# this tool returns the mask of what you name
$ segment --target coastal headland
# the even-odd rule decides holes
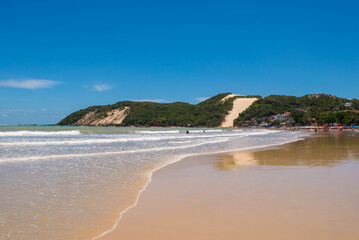
[[[229,93],[222,93],[196,104],[191,104],[182,102],[166,103],[123,101],[110,105],[98,106],[94,106],[79,110],[69,115],[59,122],[58,125],[77,126],[132,126],[181,127],[219,127],[226,128],[231,127],[298,128],[303,126],[316,127],[340,127],[352,129],[357,129],[359,124],[359,100],[355,99],[347,99],[325,94],[311,94],[300,97],[280,95],[272,95],[264,97],[253,95],[246,96]]]

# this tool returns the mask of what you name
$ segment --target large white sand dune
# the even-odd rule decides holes
[[[224,121],[221,126],[222,127],[233,127],[233,122],[239,115],[241,113],[249,107],[254,102],[258,99],[256,98],[238,98],[234,100],[233,104],[233,108],[226,116]],[[225,101],[233,97],[238,96],[240,95],[231,94],[229,95],[228,95],[220,101]]]

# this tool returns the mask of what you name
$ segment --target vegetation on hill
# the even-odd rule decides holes
[[[94,106],[72,113],[57,124],[62,125],[72,125],[74,124],[88,113],[93,111],[96,113],[96,117],[100,118],[105,117],[108,112],[114,109],[122,109],[126,106],[130,107],[129,115],[123,121],[122,125],[127,126],[211,126],[209,127],[219,126],[227,113],[233,108],[233,102],[235,98],[231,98],[224,102],[219,101],[231,93],[223,93],[215,96],[195,105],[181,102],[167,103],[141,102],[126,101],[118,102],[112,105],[98,106]]]
[[[123,121],[121,125],[126,126],[192,126],[196,127],[201,126],[213,127],[220,126],[225,116],[233,107],[233,102],[236,98],[247,97],[254,97],[259,98],[235,120],[234,124],[240,127],[243,123],[250,124],[257,124],[263,122],[267,122],[273,125],[279,125],[285,123],[292,125],[305,125],[316,124],[323,125],[335,123],[346,125],[359,124],[359,100],[355,99],[346,99],[324,94],[312,94],[301,97],[278,95],[271,95],[263,98],[259,96],[238,96],[231,98],[224,102],[220,101],[226,96],[231,93],[223,93],[215,96],[195,105],[182,102],[166,103],[142,102],[124,101],[118,102],[112,105],[94,106],[74,112],[59,122],[58,125],[73,125],[80,119],[90,112],[100,119],[106,117],[108,113],[114,109],[122,109],[126,106],[130,108],[128,116]],[[287,116],[285,120],[274,118],[274,115],[283,113]]]
[[[236,119],[234,124],[238,126],[242,125],[244,122],[249,120],[259,122],[264,121],[268,121],[269,117],[278,114],[282,114],[289,111],[291,114],[292,125],[308,125],[315,122],[322,125],[327,124],[336,123],[348,125],[359,123],[359,114],[353,110],[359,110],[359,100],[355,99],[350,100],[329,95],[321,94],[312,94],[301,97],[278,95],[272,95],[262,98],[255,102]]]

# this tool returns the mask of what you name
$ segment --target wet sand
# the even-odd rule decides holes
[[[305,140],[284,145],[279,147],[249,152],[241,152],[191,157],[161,169],[153,174],[153,180],[142,194],[137,205],[125,214],[115,230],[101,238],[109,240],[122,239],[120,240],[203,239],[255,239],[278,240],[282,239],[349,240],[359,239],[359,136],[350,136],[335,134],[318,134]]]

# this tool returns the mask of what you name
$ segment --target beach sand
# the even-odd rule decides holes
[[[308,239],[319,240],[350,240],[359,239],[359,136],[347,136],[339,134],[318,134],[305,140],[287,144],[274,148],[249,152],[241,152],[191,157],[166,167],[154,173],[152,181],[141,195],[138,204],[124,215],[116,229],[100,239],[113,240],[117,239],[128,240],[194,239],[198,240],[221,239],[229,239],[304,240]]]

